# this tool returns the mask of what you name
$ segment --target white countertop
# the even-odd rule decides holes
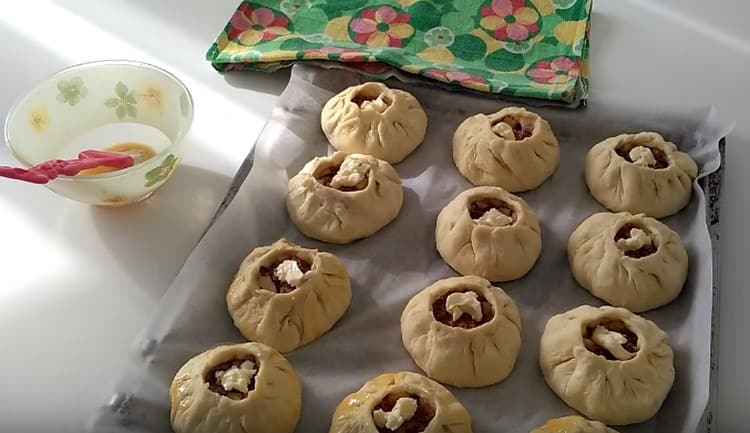
[[[205,228],[224,195],[232,177],[255,140],[285,84],[287,74],[234,73],[226,76],[216,73],[203,58],[206,50],[240,0],[99,0],[23,1],[3,6],[0,21],[0,38],[3,42],[3,66],[0,70],[0,117],[6,113],[14,100],[46,75],[73,64],[106,58],[124,58],[149,62],[169,69],[183,80],[194,95],[196,110],[185,161],[169,183],[144,203],[123,209],[98,209],[66,200],[42,187],[0,179],[0,236],[6,248],[0,250],[0,341],[4,350],[0,363],[0,432],[80,432],[89,415],[109,397],[114,381],[125,366],[134,341]],[[717,105],[723,117],[739,121],[728,143],[722,206],[722,246],[718,432],[741,432],[750,421],[746,395],[750,390],[750,378],[744,369],[750,354],[745,331],[750,328],[750,292],[745,288],[750,274],[744,255],[750,232],[743,224],[750,206],[750,194],[743,192],[750,181],[750,125],[744,121],[747,70],[750,65],[750,29],[745,22],[750,6],[742,0],[707,2],[693,0],[617,0],[596,0],[594,7],[591,60],[592,110],[599,101],[614,101],[645,109]],[[0,165],[14,163],[6,148],[0,147]]]

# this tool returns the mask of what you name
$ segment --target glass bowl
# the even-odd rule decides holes
[[[165,70],[148,64],[131,61],[98,61],[70,67],[54,74],[39,84],[17,102],[8,114],[5,124],[5,138],[12,154],[22,166],[27,167],[52,159],[75,159],[81,150],[106,150],[137,154],[136,164],[125,169],[110,172],[102,167],[73,176],[60,176],[46,184],[49,189],[63,196],[82,202],[96,205],[115,206],[133,203],[145,199],[168,180],[180,162],[184,149],[184,139],[193,120],[193,102],[189,91],[181,81]]]

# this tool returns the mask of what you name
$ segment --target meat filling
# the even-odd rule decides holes
[[[610,350],[595,342],[595,335],[597,328],[602,327],[617,337],[617,342],[626,353],[633,354],[638,351],[638,339],[636,335],[626,327],[625,323],[620,320],[606,320],[599,323],[590,325],[586,329],[583,338],[584,345],[589,351],[608,360],[621,360],[628,357],[621,354],[615,354]]]
[[[319,169],[314,175],[317,181],[323,185],[332,188],[345,192],[359,191],[365,189],[368,183],[368,179],[366,175],[364,175],[362,180],[354,185],[350,185],[340,184],[333,181],[339,172],[341,165],[337,166],[330,166]]]
[[[655,253],[658,249],[649,236],[647,231],[641,228],[631,224],[627,224],[620,228],[617,232],[614,239],[618,246],[623,250],[623,254],[632,258],[640,258],[648,256]],[[634,236],[638,237],[636,240]]]
[[[375,407],[374,411],[380,410],[388,412],[392,411],[400,398],[411,398],[417,400],[417,406],[416,411],[413,416],[406,420],[395,430],[391,430],[384,426],[380,427],[376,425],[378,433],[418,433],[423,432],[435,416],[436,409],[431,402],[426,399],[416,395],[407,393],[392,393],[385,396],[381,402]]]
[[[514,140],[519,141],[532,136],[534,131],[533,122],[525,119],[519,119],[514,116],[507,116],[492,124],[492,129],[495,134],[507,140]]]
[[[627,161],[635,164],[649,167],[655,169],[660,169],[667,168],[669,164],[668,158],[665,152],[660,149],[653,147],[638,145],[631,143],[623,143],[615,148],[615,152],[621,157]]]
[[[514,208],[509,204],[497,199],[488,198],[486,199],[482,199],[476,200],[469,205],[469,213],[472,219],[477,220],[481,219],[484,215],[492,209],[494,209],[498,212],[510,218],[510,224],[514,224],[517,220],[517,215]]]
[[[294,291],[297,287],[294,283],[290,282],[290,278],[283,278],[280,272],[278,272],[279,268],[284,262],[291,261],[295,262],[298,270],[303,274],[307,272],[311,269],[311,264],[298,257],[287,257],[277,261],[269,266],[260,267],[259,273],[261,278],[260,284],[262,288],[279,293],[288,293]]]
[[[390,96],[380,92],[379,88],[374,88],[365,86],[358,91],[351,100],[354,103],[363,110],[373,110],[381,113],[387,110],[392,105],[393,101]]]
[[[255,389],[255,373],[259,368],[258,360],[251,356],[240,359],[233,359],[222,363],[215,366],[206,373],[204,379],[208,384],[209,390],[215,393],[229,398],[233,400],[241,400],[247,397],[248,393]],[[227,373],[235,375],[233,384],[225,379],[222,380]],[[247,360],[252,364],[254,371],[249,375]],[[239,381],[243,381],[243,383],[236,383]]]
[[[475,320],[471,314],[463,313],[456,319],[454,319],[454,314],[448,310],[447,302],[450,295],[454,293],[465,293],[471,290],[455,290],[445,293],[433,302],[432,307],[433,315],[436,320],[446,325],[454,327],[458,327],[466,329],[472,329],[490,321],[494,316],[493,307],[484,296],[476,292],[476,298],[481,306],[481,319]]]

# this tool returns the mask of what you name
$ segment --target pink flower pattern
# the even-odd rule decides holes
[[[482,7],[480,11],[482,17],[480,20],[480,26],[492,34],[494,38],[498,40],[519,42],[528,40],[532,36],[539,32],[540,28],[538,24],[540,17],[536,10],[526,5],[526,0],[493,0],[489,6]]]
[[[354,35],[354,40],[359,43],[371,47],[402,47],[404,39],[411,37],[414,33],[414,28],[408,23],[410,19],[410,15],[406,13],[400,13],[391,6],[381,6],[377,9],[371,8],[362,10],[357,18],[353,19],[350,24],[350,28]]]
[[[580,76],[580,61],[575,61],[565,57],[558,57],[551,60],[545,60],[539,61],[532,65],[526,73],[527,76],[539,83],[545,83],[556,84],[565,83]]]
[[[231,28],[227,31],[227,35],[230,39],[237,40],[243,45],[248,46],[253,46],[262,41],[268,41],[290,33],[288,28],[289,24],[289,19],[284,16],[276,16],[273,10],[265,7],[258,7],[254,9],[246,3],[243,3],[230,20]]]

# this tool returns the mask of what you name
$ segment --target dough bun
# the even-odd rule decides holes
[[[357,86],[349,87],[331,98],[324,106],[321,113],[321,127],[331,145],[336,149],[350,154],[355,153],[367,154],[394,164],[404,159],[420,145],[424,139],[427,126],[427,117],[418,100],[411,94],[402,90],[392,89],[379,82],[368,82]]]
[[[366,382],[361,389],[345,397],[335,410],[329,433],[380,433],[374,419],[374,412],[381,410],[390,411],[399,398],[409,398],[416,401],[416,410],[412,417],[394,431],[399,433],[404,431],[430,433],[472,433],[470,416],[468,412],[447,389],[431,379],[412,372],[399,372],[382,374]],[[382,427],[382,431],[393,431]]]
[[[437,281],[420,292],[409,301],[401,316],[401,331],[403,344],[418,366],[431,378],[445,384],[460,387],[480,387],[495,384],[505,379],[513,370],[521,345],[521,319],[515,303],[502,289],[492,286],[488,280],[474,276],[448,278]]]
[[[283,238],[271,245],[256,248],[245,258],[226,294],[227,307],[235,325],[247,340],[265,343],[282,352],[288,352],[313,341],[327,332],[343,316],[351,301],[351,284],[346,268],[336,256],[316,250],[303,248]]]
[[[675,375],[672,350],[667,341],[667,334],[654,323],[622,308],[581,306],[550,318],[543,332],[540,345],[540,366],[545,379],[551,389],[568,405],[588,418],[610,425],[625,425],[644,422],[653,417],[658,411],[672,386]]]
[[[613,212],[625,211],[660,218],[675,214],[687,205],[691,198],[693,182],[698,174],[698,166],[688,154],[678,150],[676,145],[667,141],[658,133],[650,132],[642,132],[637,134],[624,134],[609,138],[593,146],[587,154],[585,165],[585,176],[588,187],[593,197],[601,204]]]
[[[301,408],[301,383],[293,367],[278,351],[260,343],[245,343],[241,344],[220,346],[197,355],[186,362],[175,375],[169,389],[171,423],[175,433],[293,433],[299,420]],[[248,361],[254,373],[253,377],[243,376],[244,381],[237,380],[235,385],[243,390],[231,388],[227,391],[218,376],[228,371],[238,372],[237,367]]]
[[[485,186],[472,188],[461,193],[447,205],[438,215],[435,234],[437,250],[445,262],[461,275],[476,275],[491,281],[507,281],[520,278],[530,271],[536,262],[541,252],[542,245],[540,224],[536,215],[524,200],[498,187]]]
[[[624,212],[616,213],[596,213],[583,221],[570,236],[567,247],[568,257],[574,277],[581,286],[597,297],[614,306],[623,307],[635,312],[642,312],[668,304],[680,294],[686,280],[688,271],[688,254],[678,234],[666,225],[653,218]]]
[[[397,173],[389,163],[368,155],[356,154],[348,155],[343,152],[337,152],[330,156],[315,158],[306,164],[302,170],[288,182],[287,209],[290,217],[299,230],[309,237],[325,242],[343,244],[372,235],[396,218],[400,211],[403,200],[403,191],[400,178]]]
[[[497,186],[511,192],[522,192],[537,188],[556,171],[559,161],[559,144],[549,124],[537,114],[518,107],[508,107],[492,114],[477,114],[464,120],[455,132],[453,142],[453,159],[460,173],[475,186]]]

